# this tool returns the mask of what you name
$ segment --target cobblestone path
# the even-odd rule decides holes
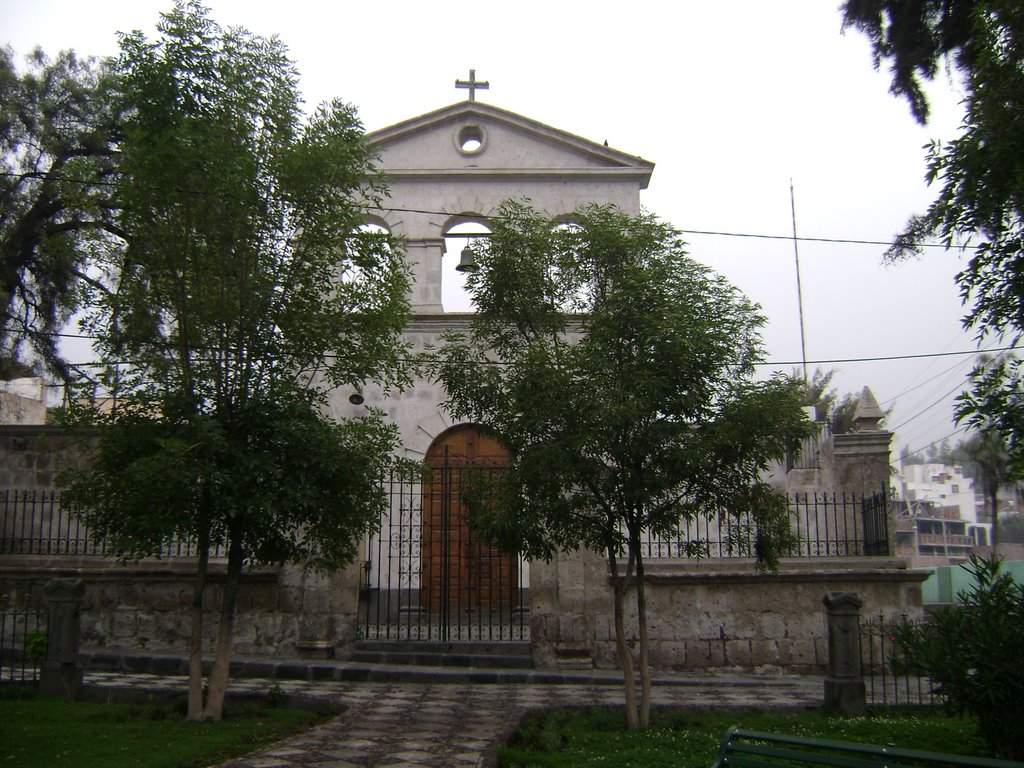
[[[320,768],[456,768],[487,765],[498,740],[515,727],[524,713],[531,709],[560,706],[621,704],[624,696],[619,686],[512,684],[475,684],[383,683],[278,681],[283,691],[344,704],[345,712],[320,726],[262,750],[224,764],[222,768],[283,768],[293,766],[316,766]],[[711,678],[672,685],[656,685],[653,689],[653,703],[705,707],[774,707],[818,704],[821,699],[821,680],[815,678],[719,679]],[[89,683],[102,686],[166,689],[186,688],[186,678],[102,673],[86,675]],[[242,679],[231,682],[231,690],[267,691],[274,681],[257,679]]]

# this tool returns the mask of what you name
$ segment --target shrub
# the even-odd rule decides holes
[[[268,689],[266,695],[267,705],[271,708],[280,708],[286,705],[286,694],[278,682],[274,682]]]
[[[24,642],[24,651],[29,660],[34,664],[38,664],[44,660],[46,656],[48,643],[47,635],[45,631],[38,629],[34,629],[26,635]]]
[[[900,626],[896,637],[897,645],[910,669],[931,679],[936,691],[944,697],[949,707],[960,713],[968,713],[978,718],[980,733],[995,753],[1013,759],[1024,759],[1024,690],[1024,669],[1019,654],[1024,646],[1024,587],[1000,571],[999,560],[973,557],[964,567],[974,576],[974,586],[958,594],[958,605],[939,609],[926,624]]]

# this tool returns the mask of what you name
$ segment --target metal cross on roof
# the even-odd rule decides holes
[[[456,88],[469,89],[469,101],[475,101],[475,91],[478,89],[484,90],[489,88],[489,81],[477,81],[475,75],[475,69],[469,69],[469,80],[466,81],[457,79],[455,83]]]

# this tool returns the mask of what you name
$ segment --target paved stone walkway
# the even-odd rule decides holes
[[[497,742],[513,729],[527,710],[545,707],[622,704],[622,687],[571,685],[384,683],[278,681],[284,692],[337,702],[347,707],[345,712],[320,726],[248,756],[225,763],[223,768],[285,768],[291,766],[316,766],[320,768],[455,768],[489,765]],[[822,685],[820,678],[789,678],[729,679],[696,679],[670,685],[656,685],[653,689],[653,703],[703,707],[772,707],[820,704]],[[86,676],[87,682],[100,687],[110,686],[172,690],[186,688],[186,678],[92,672]],[[231,691],[266,691],[274,684],[272,680],[243,679],[231,682]]]

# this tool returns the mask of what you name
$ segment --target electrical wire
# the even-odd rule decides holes
[[[919,378],[923,378],[933,372],[937,363],[941,361],[937,359],[933,359],[920,369],[918,371]],[[940,351],[948,351],[955,348],[957,344],[962,343],[962,339],[959,335],[950,339],[946,346]],[[1000,337],[999,341],[1002,341],[1002,337]]]
[[[901,243],[890,241],[853,238],[800,236],[717,230],[689,229],[678,229],[681,234],[787,241],[884,246],[889,247],[956,249],[979,249],[981,245],[935,243],[935,242]],[[118,182],[95,179],[91,180],[39,172],[24,173],[0,172],[0,176],[19,178],[44,178],[78,184],[113,188],[119,186]],[[450,217],[468,215],[464,212],[453,212],[416,208],[390,207],[385,205],[364,203],[354,203],[355,207],[369,211],[409,213]],[[179,192],[196,195],[210,195],[203,189],[178,189]],[[480,214],[481,218],[491,220],[501,220],[507,217]],[[485,238],[491,235],[488,233],[473,233],[473,237]],[[461,238],[468,235],[454,235]]]
[[[954,421],[949,413],[942,410],[937,409],[930,412],[928,416],[918,420],[898,433],[900,441],[908,445],[929,439],[929,436],[947,429]]]
[[[1008,351],[1020,349],[1023,345],[1015,345],[1011,346],[986,349],[966,350],[947,352],[913,354],[854,358],[843,358],[812,360],[805,361],[809,364],[825,364],[886,361],[931,358],[978,354],[987,352]],[[791,365],[801,365],[803,361],[775,361],[757,363],[753,364],[759,366],[774,365],[778,366]]]
[[[968,426],[966,425],[920,448],[901,455],[901,459],[904,456],[914,456],[934,446],[939,444],[948,439],[967,430]]]
[[[919,383],[880,403],[881,407],[895,401],[901,397],[922,387],[930,383],[961,366],[970,359],[966,358],[959,360],[952,366],[931,377],[926,380]]]
[[[888,361],[970,355],[1021,349],[1024,345],[1003,346],[984,349],[964,350],[929,353],[851,358],[840,358],[813,360],[808,360],[807,364],[825,364]],[[93,335],[64,333],[60,332],[47,332],[40,335],[52,337],[88,340],[97,340],[101,337]],[[775,366],[798,365],[803,361],[764,361],[753,364],[757,366]],[[431,358],[421,357],[419,358],[399,358],[403,362],[414,362]],[[508,365],[503,361],[476,361],[494,365]],[[916,388],[914,387],[895,397],[899,397]],[[897,398],[893,397],[884,402],[890,402]],[[10,332],[17,329],[9,328],[5,331]],[[330,354],[326,356],[332,358],[337,356]],[[922,382],[918,387],[929,382]],[[128,364],[132,361],[121,361]],[[957,365],[963,364],[960,360]]]
[[[917,418],[944,401],[951,395],[958,391],[963,389],[964,382],[958,382],[954,387],[943,395],[937,400],[919,411],[912,416],[892,428],[894,432],[913,421]]]
[[[840,358],[813,360],[808,360],[807,364],[828,364],[906,360],[981,354],[991,352],[1011,351],[1021,349],[1024,345],[1013,345],[1009,346],[983,349],[897,355],[853,358]],[[101,337],[91,335],[50,332],[40,335],[62,338],[67,338],[87,340],[96,340]],[[800,365],[803,361],[764,361],[753,363],[759,367]],[[417,362],[438,359],[437,356],[423,356],[416,358],[397,358],[401,362]],[[475,361],[475,364],[500,365],[510,365],[505,361]],[[327,354],[326,358],[336,358],[335,354]],[[95,363],[79,363],[73,365],[92,365]],[[122,364],[129,364],[133,361],[117,361]],[[201,350],[205,348],[197,347],[194,349]],[[207,349],[216,349],[211,346]]]

